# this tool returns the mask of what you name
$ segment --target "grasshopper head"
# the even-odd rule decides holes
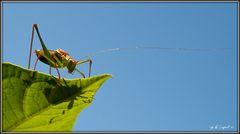
[[[77,61],[71,60],[70,60],[67,66],[68,70],[68,73],[72,73],[74,70],[77,64]]]

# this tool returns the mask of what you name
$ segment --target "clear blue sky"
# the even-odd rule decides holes
[[[215,51],[174,51],[147,49],[133,49],[128,51],[110,52],[93,57],[93,75],[109,73],[115,77],[108,80],[98,91],[92,104],[79,114],[73,131],[216,131],[222,131],[220,128],[212,129],[211,126],[232,126],[223,130],[226,131],[237,131],[237,3],[3,3],[3,62],[11,62],[26,67],[29,53],[29,46],[32,24],[37,23],[45,43],[49,49],[56,49],[61,48],[67,51],[73,58],[78,59],[85,55],[109,48],[125,48],[139,46],[177,48],[198,48],[202,49],[223,48],[231,48],[227,50]],[[72,75],[67,73],[66,68],[60,71],[62,76],[69,78],[81,77],[76,73]],[[37,70],[48,73],[48,66],[42,63],[38,63]],[[78,66],[78,68],[87,74],[88,64]],[[41,48],[38,39],[34,39],[34,49]],[[32,66],[36,57],[32,57]]]

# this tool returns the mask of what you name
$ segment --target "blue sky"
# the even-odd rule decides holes
[[[139,46],[165,48],[186,48],[211,49],[230,48],[216,51],[175,51],[156,49],[131,49],[127,51],[121,51],[104,53],[93,58],[93,68],[92,75],[111,73],[114,77],[105,83],[96,94],[94,102],[79,114],[73,131],[237,131],[237,123],[237,3],[36,3],[28,3],[3,3],[3,61],[20,65],[27,68],[27,61],[29,53],[29,46],[32,24],[37,23],[45,43],[49,49],[56,49],[61,48],[67,51],[73,58],[78,59],[88,54],[111,48],[132,48]],[[63,77],[71,78],[82,77],[78,74],[68,74],[66,69],[59,71]],[[48,66],[38,63],[37,70],[48,73]],[[78,68],[87,74],[88,64],[78,66]],[[41,49],[38,39],[34,39],[34,49]],[[223,130],[222,126],[232,126]],[[32,68],[36,56],[32,60]],[[54,69],[54,75],[57,75]]]

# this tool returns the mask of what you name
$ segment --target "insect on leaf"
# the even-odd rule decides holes
[[[111,74],[104,74],[83,79],[79,78],[73,79],[66,79],[62,80],[57,85],[57,78],[53,76],[35,71],[25,69],[11,63],[3,63],[2,66],[2,89],[3,125],[3,131],[33,131],[31,132],[42,131],[46,132],[49,131],[71,131],[73,127],[75,121],[80,111],[84,109],[86,106],[90,105],[93,100],[95,94],[100,87],[107,79],[111,78]]]

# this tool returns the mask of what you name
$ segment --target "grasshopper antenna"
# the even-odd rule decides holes
[[[95,56],[99,54],[104,53],[116,51],[130,50],[135,48],[109,48],[111,49],[106,49],[90,54],[89,54],[79,59],[78,61],[80,61],[86,58]]]
[[[78,61],[80,61],[86,58],[95,56],[99,54],[108,53],[106,52],[122,51],[132,50],[139,49],[150,49],[154,50],[169,51],[218,51],[229,50],[232,48],[211,48],[207,49],[201,48],[169,48],[154,46],[134,46],[136,47],[122,48],[112,48],[103,50],[90,54],[87,55],[79,59]]]
[[[175,51],[220,51],[225,50],[229,50],[232,48],[211,48],[207,49],[203,48],[166,48],[162,47],[150,46],[145,47],[147,46],[140,46],[137,48],[144,49],[153,49],[160,50]]]

